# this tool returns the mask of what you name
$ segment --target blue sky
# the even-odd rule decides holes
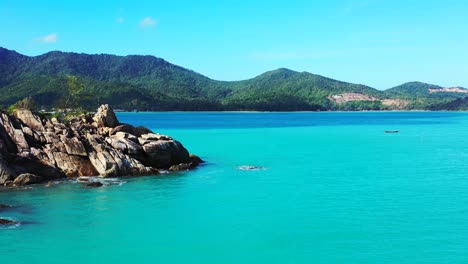
[[[28,55],[37,55],[53,50],[93,53],[130,54],[153,55],[219,80],[237,80],[250,78],[269,70],[284,67],[299,71],[306,71],[345,81],[364,84],[380,89],[388,88],[409,81],[421,81],[447,86],[468,86],[468,1],[456,0],[437,1],[401,0],[342,0],[316,1],[312,0],[268,1],[255,0],[243,1],[202,0],[196,1],[169,0],[161,1],[47,1],[0,0],[0,46]]]

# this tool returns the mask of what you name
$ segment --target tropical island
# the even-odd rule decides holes
[[[306,72],[298,72],[282,68],[267,72],[251,79],[240,81],[217,81],[190,70],[170,63],[160,58],[149,56],[120,56],[104,54],[94,55],[54,51],[32,58],[4,48],[0,48],[0,103],[4,108],[26,97],[31,97],[40,109],[48,110],[58,107],[66,108],[71,106],[67,94],[71,87],[75,87],[76,104],[87,110],[92,111],[100,104],[107,103],[120,110],[127,111],[350,111],[373,110],[468,110],[468,90],[462,87],[445,87],[419,82],[411,82],[385,90],[379,90],[365,85],[343,82]]]

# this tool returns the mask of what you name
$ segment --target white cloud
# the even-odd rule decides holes
[[[150,27],[155,26],[158,22],[157,20],[150,17],[148,17],[144,18],[140,23],[140,26],[143,27]]]
[[[124,22],[125,21],[123,17],[118,17],[116,20],[116,22],[120,24]]]
[[[56,43],[58,39],[58,35],[55,33],[54,33],[38,38],[39,42],[46,43]]]

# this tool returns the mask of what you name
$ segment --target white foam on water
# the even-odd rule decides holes
[[[122,178],[108,178],[89,176],[82,176],[73,181],[73,183],[77,183],[84,184],[88,183],[99,182],[103,184],[105,186],[114,185],[121,186],[126,183],[127,183],[127,181],[123,181]],[[79,180],[80,178],[81,180],[81,181]]]

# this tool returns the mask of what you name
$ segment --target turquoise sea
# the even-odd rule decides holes
[[[437,112],[367,112],[363,113],[119,113],[120,121],[149,127],[155,131],[168,134],[179,140],[191,151],[207,161],[205,165],[191,172],[115,180],[100,189],[83,189],[79,183],[67,182],[48,187],[36,186],[29,190],[0,190],[0,203],[15,205],[13,209],[0,211],[0,216],[23,221],[19,227],[0,230],[0,263],[10,264],[21,263],[201,263],[256,263],[468,263],[468,114]],[[237,169],[243,165],[264,166],[262,170],[247,171]],[[385,134],[384,130],[401,130],[396,134]]]

